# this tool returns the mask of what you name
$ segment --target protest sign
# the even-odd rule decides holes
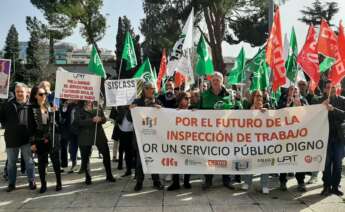
[[[138,91],[140,79],[124,79],[120,80],[106,80],[104,84],[106,97],[106,102],[107,106],[111,107],[112,106],[119,106],[130,105],[133,101],[134,99],[139,97],[139,93]]]
[[[11,60],[5,59],[0,59],[0,98],[2,99],[6,99],[8,98],[9,84],[11,68]]]
[[[137,107],[131,110],[138,145],[144,172],[166,174],[172,173],[183,174],[253,174],[299,172],[321,171],[324,169],[329,132],[328,113],[324,105],[313,105],[309,106],[288,108],[263,112],[256,110],[198,110],[194,111],[188,110],[161,109],[142,107]]]
[[[67,99],[80,100],[95,101],[99,101],[101,80],[100,76],[87,74],[77,73],[73,73],[66,71],[61,68],[59,68],[56,73],[55,96],[56,98]]]

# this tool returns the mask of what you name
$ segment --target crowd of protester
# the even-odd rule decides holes
[[[47,191],[46,170],[50,159],[56,178],[56,191],[63,190],[62,172],[85,174],[85,185],[93,184],[90,168],[90,159],[92,152],[92,147],[96,146],[102,159],[106,176],[106,181],[112,183],[116,181],[112,173],[110,152],[107,138],[102,126],[107,120],[102,107],[89,101],[63,100],[56,104],[48,81],[43,81],[38,85],[31,88],[22,83],[15,83],[14,95],[0,106],[0,121],[5,131],[4,137],[6,145],[7,159],[4,171],[4,176],[8,181],[7,193],[16,189],[17,163],[20,151],[21,172],[27,175],[30,190],[36,190],[35,165],[37,165],[40,181],[40,194]],[[139,191],[143,188],[144,176],[141,162],[130,110],[135,107],[141,107],[172,108],[178,110],[243,110],[259,110],[264,113],[269,110],[323,103],[329,112],[329,141],[327,151],[325,168],[322,174],[323,188],[321,195],[343,195],[340,186],[342,167],[342,161],[345,155],[345,138],[344,134],[345,106],[345,98],[339,95],[338,88],[327,81],[323,86],[322,92],[316,93],[309,90],[307,82],[301,81],[283,91],[279,99],[271,98],[269,92],[265,90],[259,90],[244,92],[243,88],[236,86],[226,89],[222,73],[216,72],[209,82],[204,81],[185,92],[183,88],[176,88],[173,80],[168,79],[165,83],[165,89],[156,94],[154,82],[144,82],[143,89],[140,98],[134,100],[131,105],[111,108],[109,119],[113,121],[114,127],[111,138],[114,142],[112,162],[117,163],[117,169],[122,170],[125,164],[126,169],[121,177],[131,177],[134,173],[136,182],[134,190]],[[280,188],[283,192],[287,190],[287,177],[291,175],[296,177],[298,191],[305,192],[306,188],[305,184],[313,184],[317,182],[318,172],[309,173],[303,172],[296,173],[279,173]],[[253,180],[253,175],[244,175],[238,176],[222,175],[222,184],[229,189],[235,189],[234,183],[241,183],[241,190],[249,190]],[[268,194],[270,190],[268,182],[270,177],[278,174],[262,174],[260,178],[261,190],[263,194]],[[168,192],[181,188],[179,174],[171,175],[172,182],[167,188]],[[164,188],[159,174],[152,174],[153,187],[160,190]],[[213,186],[213,175],[205,175],[202,189],[206,190]],[[186,173],[183,177],[183,187],[188,190],[192,187],[190,180],[192,176]],[[81,160],[77,171],[78,151],[80,152]],[[310,175],[309,181],[305,182],[305,175]]]

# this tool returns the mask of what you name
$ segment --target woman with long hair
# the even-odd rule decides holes
[[[264,112],[268,109],[266,104],[266,108],[265,106],[263,97],[263,93],[259,90],[257,90],[252,93],[250,101],[250,108],[247,109],[256,110],[261,110],[259,111]],[[268,174],[261,174],[260,179],[260,181],[262,189],[262,193],[265,194],[269,194],[268,182],[269,176]],[[244,190],[248,190],[250,187],[252,183],[253,175],[244,175],[243,177],[245,182],[242,186],[241,188]]]
[[[54,117],[58,117],[58,115],[54,116],[55,108],[50,106],[47,100],[47,94],[46,90],[42,87],[35,86],[32,89],[30,97],[30,102],[32,107],[32,111],[35,122],[35,128],[34,137],[32,143],[32,150],[37,154],[38,160],[38,168],[41,185],[40,193],[44,193],[47,189],[46,174],[46,168],[48,164],[48,154],[50,156],[55,174],[56,178],[56,191],[60,191],[62,189],[61,176],[60,162],[59,157],[59,140],[56,135],[57,135],[57,131],[56,122],[54,121]],[[53,132],[54,126],[56,130],[54,134]]]

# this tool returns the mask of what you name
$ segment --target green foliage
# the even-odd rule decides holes
[[[306,8],[300,11],[303,15],[303,17],[297,20],[299,20],[307,24],[316,26],[321,24],[321,18],[325,19],[329,24],[330,22],[334,16],[339,10],[338,4],[335,2],[325,2],[323,5],[320,0],[315,0],[312,5],[311,7],[304,7]]]
[[[125,16],[118,18],[118,29],[116,37],[116,44],[115,48],[116,56],[116,69],[117,71],[120,67],[121,60],[123,49],[125,39],[125,35],[128,30],[132,36],[138,65],[141,65],[141,52],[140,37],[139,35],[135,35],[133,28],[129,19]],[[133,73],[126,71],[126,61],[123,61],[121,71],[121,78],[130,78]]]
[[[4,51],[4,58],[6,59],[10,59],[14,62],[16,62],[18,60],[19,54],[19,48],[18,33],[14,25],[11,25],[11,26],[7,35],[6,40]]]
[[[76,22],[71,19],[57,10],[61,4],[61,1],[55,0],[31,0],[31,3],[44,13],[43,14],[48,24],[42,24],[42,29],[44,33],[45,38],[49,39],[49,61],[51,64],[55,64],[54,45],[56,42],[65,38],[69,36],[73,33],[73,29],[76,25]]]
[[[61,0],[59,6],[58,4],[57,11],[61,14],[67,16],[74,23],[79,23],[82,25],[81,30],[81,34],[86,40],[88,44],[92,44],[96,47],[99,53],[98,45],[95,43],[100,40],[104,37],[106,29],[106,20],[104,16],[100,12],[100,10],[103,5],[103,0],[82,0],[84,1],[76,0]]]

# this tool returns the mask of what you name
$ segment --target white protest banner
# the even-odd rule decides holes
[[[288,108],[263,112],[256,110],[198,110],[194,111],[188,110],[161,109],[142,107],[136,107],[131,110],[138,145],[142,162],[144,173],[175,174],[254,174],[321,171],[324,169],[329,130],[328,119],[328,113],[324,105],[314,105],[310,106]]]
[[[96,75],[85,74],[79,73],[72,73],[60,68],[56,71],[55,98],[67,99],[80,100],[95,101],[99,101],[100,91],[101,78]]]
[[[8,98],[9,84],[11,68],[11,60],[5,59],[0,59],[0,98],[2,99],[6,99]]]
[[[108,107],[113,106],[119,106],[130,105],[136,97],[137,99],[138,97],[138,84],[140,80],[141,79],[123,79],[121,80],[106,80],[104,84],[106,97],[106,103]]]

